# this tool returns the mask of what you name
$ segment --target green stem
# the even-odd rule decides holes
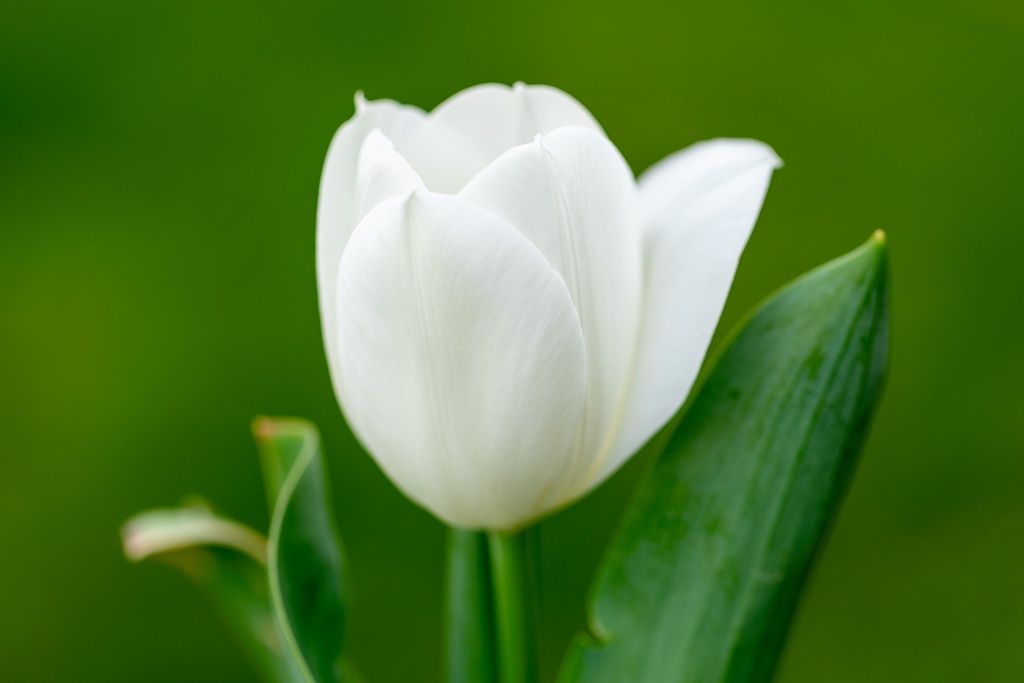
[[[448,537],[445,599],[446,663],[448,683],[498,683],[495,665],[490,567],[488,541],[484,533],[450,527]]]
[[[494,532],[488,532],[489,542],[496,643],[499,677],[500,683],[536,683],[537,679],[535,620],[536,610],[533,591],[529,580],[531,572],[527,563],[526,533],[511,535]]]

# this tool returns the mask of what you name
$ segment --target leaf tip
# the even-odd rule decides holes
[[[261,415],[257,415],[252,419],[251,428],[253,433],[257,440],[268,440],[273,438],[274,434],[274,422],[271,418]]]
[[[139,513],[124,523],[121,529],[122,548],[127,559],[133,562],[140,562],[151,557],[195,549],[207,546],[218,546],[234,549],[247,555],[263,565],[266,561],[266,539],[258,532],[242,524],[216,515],[205,508],[184,507],[154,509]]]
[[[885,232],[881,229],[876,229],[867,243],[872,247],[874,252],[880,279],[884,287],[888,277],[888,265],[889,259],[888,238]]]
[[[857,262],[859,268],[874,274],[882,283],[887,279],[888,263],[889,259],[888,238],[883,230],[879,229],[874,231],[868,240],[859,247],[848,254],[836,260],[837,263],[842,262],[853,264]]]
[[[252,419],[251,429],[257,441],[268,441],[283,436],[299,436],[307,439],[316,438],[318,432],[316,426],[310,421],[302,418],[292,417],[271,417],[258,415]]]

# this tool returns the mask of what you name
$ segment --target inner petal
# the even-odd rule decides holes
[[[565,281],[579,315],[587,352],[588,396],[572,460],[566,464],[567,489],[551,492],[555,497],[573,497],[600,468],[617,431],[631,375],[640,320],[642,279],[642,237],[639,223],[637,189],[631,171],[613,145],[604,136],[584,128],[567,127],[538,138],[532,143],[511,149],[473,178],[458,197],[483,208],[512,225],[536,246]]]
[[[511,87],[495,84],[480,85],[460,92],[440,105],[428,115],[423,124],[402,141],[396,141],[397,149],[417,171],[431,191],[452,194],[457,193],[478,172],[510,148],[529,142],[538,134],[544,134],[563,126],[579,126],[603,133],[591,114],[576,100],[560,90],[547,86],[529,86],[518,83]]]
[[[407,195],[424,188],[423,182],[402,156],[396,152],[392,143],[379,129],[375,129],[366,137],[361,149],[357,167],[355,195],[356,223],[360,221],[378,204],[387,199],[397,196]]]

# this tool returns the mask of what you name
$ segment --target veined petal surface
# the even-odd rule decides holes
[[[421,124],[426,116],[423,111],[415,107],[401,105],[390,100],[366,101],[361,94],[356,96],[356,114],[337,131],[330,145],[321,177],[317,209],[316,242],[316,264],[319,308],[327,358],[332,377],[336,375],[337,356],[336,291],[337,275],[342,253],[349,238],[357,223],[356,186],[357,168],[364,139],[375,129],[380,129],[391,141],[400,141]]]
[[[481,207],[515,227],[540,250],[565,281],[579,315],[587,351],[588,397],[572,459],[566,462],[561,479],[564,485],[550,494],[555,505],[582,494],[601,467],[614,440],[633,368],[640,318],[642,286],[641,236],[636,185],[630,170],[615,147],[601,134],[587,128],[565,127],[539,137],[531,143],[511,149],[477,175],[460,193],[459,198]]]
[[[456,194],[475,174],[512,147],[530,142],[534,137],[564,126],[582,126],[601,132],[599,124],[581,104],[564,92],[548,86],[529,86],[519,83],[511,87],[495,84],[480,85],[458,93],[434,109],[408,139],[395,142],[398,150],[418,172],[431,191]]]
[[[757,141],[724,139],[698,143],[659,162],[639,178],[641,213],[644,227],[645,291],[644,312],[634,377],[621,431],[600,478],[608,476],[648,440],[680,408],[696,378],[725,303],[741,254],[758,217],[773,170],[782,164],[770,147]]]
[[[535,246],[504,221],[455,197],[419,192],[409,196],[379,203],[357,227],[343,255],[337,286],[338,335],[345,341],[339,353],[340,382],[335,386],[351,427],[388,476],[410,497],[447,522],[460,527],[511,529],[541,514],[546,492],[559,482],[559,466],[569,455],[586,394],[586,353],[578,316],[564,282]]]

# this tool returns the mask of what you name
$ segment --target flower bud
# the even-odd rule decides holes
[[[323,334],[334,389],[352,430],[392,481],[407,495],[449,524],[469,528],[513,530],[577,499],[613,473],[677,411],[696,378],[778,159],[767,145],[746,139],[703,142],[666,158],[637,179],[590,113],[571,97],[551,87],[517,86],[481,85],[459,93],[430,113],[388,101],[367,102],[357,95],[357,113],[334,135],[322,175],[317,220],[317,275]]]

